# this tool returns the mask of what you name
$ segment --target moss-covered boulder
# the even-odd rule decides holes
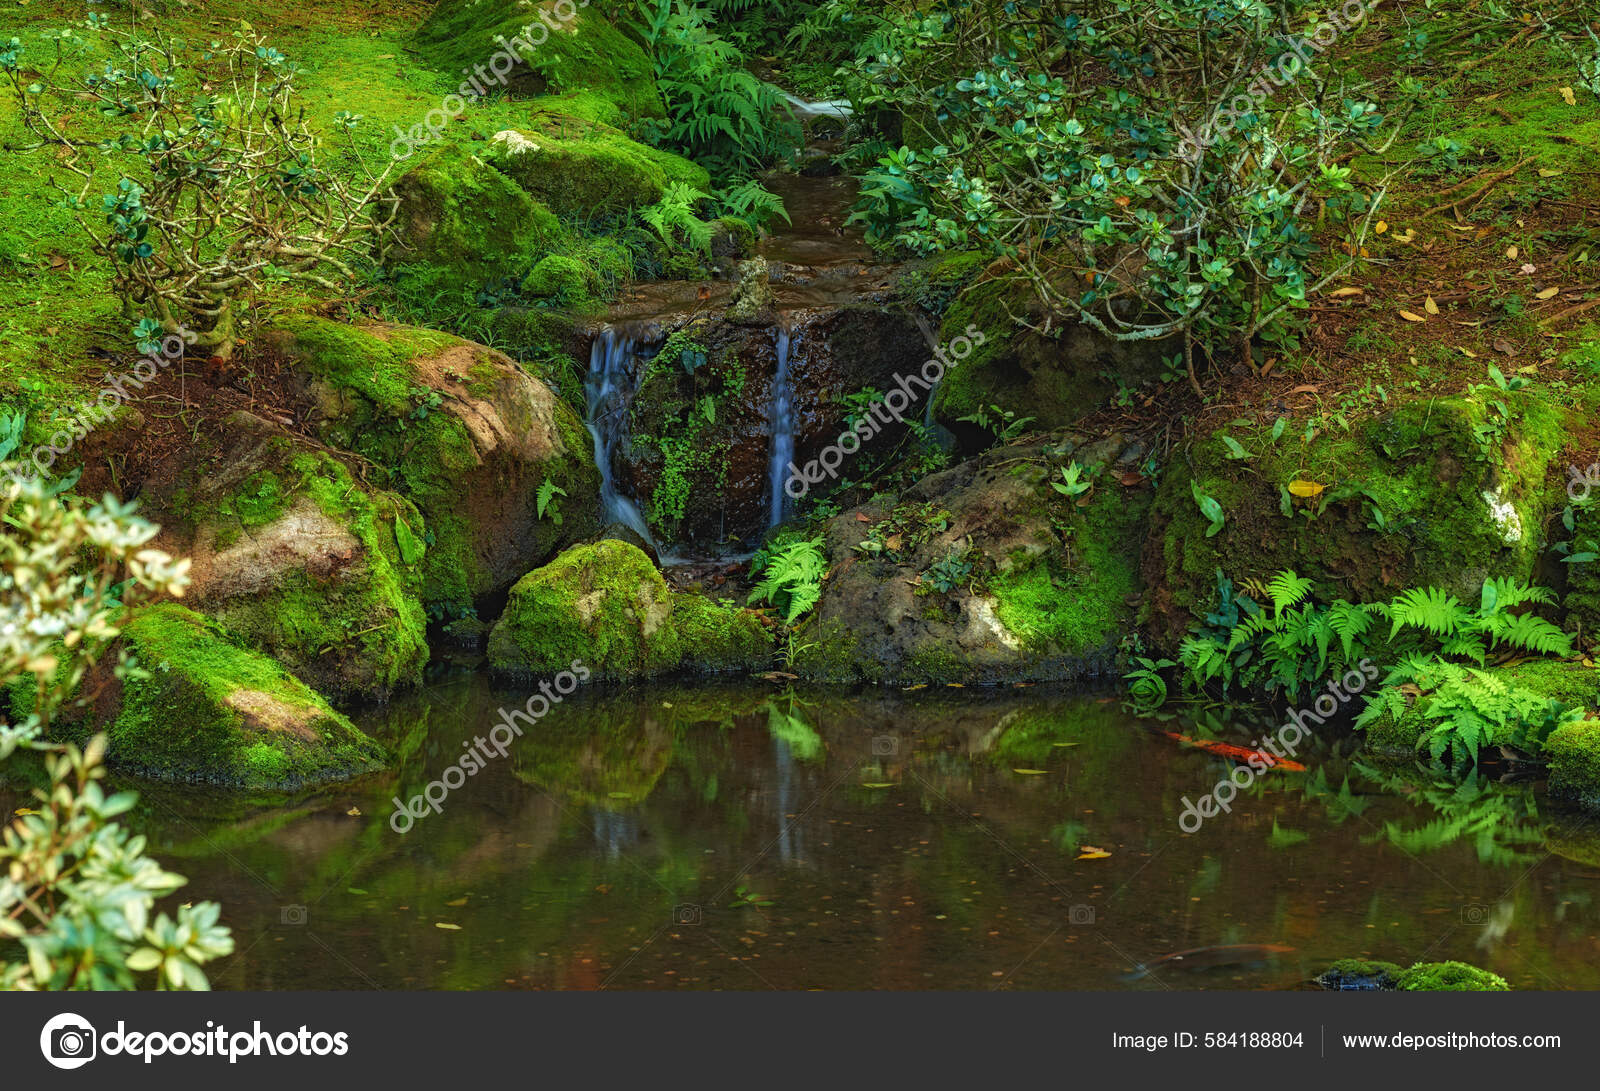
[[[506,675],[531,676],[568,669],[577,660],[600,679],[632,679],[658,676],[680,671],[752,671],[770,665],[774,641],[760,614],[670,589],[644,552],[626,542],[607,540],[570,549],[550,564],[529,573],[514,586],[503,614],[488,639],[491,668]]]
[[[432,285],[470,291],[487,282],[529,269],[543,255],[560,248],[568,237],[555,214],[500,171],[465,147],[448,143],[432,149],[396,181],[392,191],[399,202],[396,226],[398,240],[384,255],[399,280],[416,284],[420,290]]]
[[[1234,581],[1269,578],[1285,568],[1316,580],[1320,597],[1365,601],[1387,599],[1407,587],[1436,585],[1475,601],[1486,576],[1533,578],[1553,504],[1550,470],[1564,442],[1564,409],[1534,392],[1490,390],[1408,401],[1347,429],[1327,419],[1305,440],[1306,425],[1292,415],[1278,429],[1271,409],[1261,418],[1200,434],[1173,454],[1157,494],[1143,570],[1150,591],[1148,619],[1160,642],[1171,647],[1215,601],[1218,570]],[[1225,521],[1215,533],[1197,498],[1210,498],[1220,505]]]
[[[307,421],[326,442],[367,458],[369,477],[416,504],[425,522],[421,596],[435,614],[463,614],[483,595],[501,591],[564,544],[596,531],[599,481],[589,434],[573,409],[502,353],[449,335],[408,327],[384,325],[353,326],[308,316],[280,321],[267,338],[300,379]]]
[[[672,183],[681,183],[703,192],[710,188],[710,176],[704,168],[670,152],[640,144],[613,127],[591,122],[583,123],[556,116],[544,116],[530,130],[506,130],[493,136],[486,160],[540,202],[562,216],[590,219],[656,204]]]
[[[934,418],[961,438],[983,441],[985,430],[961,419],[994,407],[1034,420],[1034,427],[1048,429],[1066,427],[1093,412],[1117,391],[1118,380],[1133,387],[1160,374],[1161,358],[1173,349],[1160,342],[1118,342],[1083,325],[1058,325],[1049,337],[1020,326],[1017,317],[1028,317],[1035,303],[1023,284],[1015,280],[996,279],[977,282],[956,298],[944,313],[938,337],[951,363],[934,397]],[[949,284],[961,282],[982,273],[984,259],[974,254],[959,254],[926,271],[916,284],[920,293],[941,297]],[[972,343],[970,353],[962,342]]]
[[[599,5],[589,6],[568,0],[441,0],[419,30],[417,41],[426,60],[453,75],[469,68],[482,79],[487,71],[490,89],[503,85],[513,94],[528,97],[567,93],[582,98],[585,109],[609,121],[660,116],[665,110],[655,83],[652,63],[642,47],[605,17]]]
[[[1118,666],[1118,646],[1133,626],[1132,598],[1139,592],[1137,565],[1150,491],[1120,484],[1118,474],[1143,457],[1144,445],[1120,435],[1094,440],[1081,434],[1062,433],[1008,444],[923,480],[894,500],[878,500],[828,521],[825,546],[831,565],[819,605],[796,635],[795,672],[822,681],[999,683],[1090,678],[1110,673]],[[1072,462],[1096,484],[1070,499],[1051,486]]]
[[[1395,989],[1398,978],[1405,972],[1400,966],[1392,962],[1349,958],[1336,961],[1314,979],[1322,988],[1334,991],[1374,991]]]
[[[164,519],[163,546],[192,560],[189,603],[226,625],[241,641],[276,658],[297,676],[331,698],[385,698],[398,687],[419,681],[428,656],[421,598],[424,520],[413,504],[389,492],[364,486],[340,459],[258,417],[237,412],[228,421],[232,442],[188,487],[165,501],[173,517]]]
[[[1491,972],[1456,961],[1445,961],[1432,963],[1419,963],[1402,972],[1396,980],[1395,988],[1400,991],[1509,991],[1510,987],[1504,978]]]
[[[1543,754],[1549,769],[1548,791],[1555,798],[1580,805],[1591,810],[1600,810],[1600,719],[1596,719],[1595,702],[1591,697],[1589,718],[1560,726],[1546,739]]]
[[[92,722],[108,735],[107,761],[114,767],[155,780],[248,789],[291,790],[311,784],[346,779],[382,767],[384,752],[318,695],[267,656],[236,645],[219,625],[184,607],[169,602],[140,611],[121,636],[148,677],[117,682],[102,665],[90,688],[99,692]],[[64,735],[87,736],[90,720],[64,728]]]

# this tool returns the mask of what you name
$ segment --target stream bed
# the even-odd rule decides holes
[[[481,674],[457,674],[366,716],[361,725],[396,753],[392,771],[296,801],[246,805],[148,785],[136,820],[159,859],[190,878],[185,898],[220,900],[239,949],[212,970],[215,988],[406,989],[1296,989],[1338,957],[1369,956],[1402,963],[1460,958],[1505,976],[1516,989],[1599,989],[1600,843],[1592,825],[1550,814],[1530,786],[1431,789],[1427,778],[1363,775],[1356,738],[1313,741],[1306,773],[1269,773],[1192,836],[1177,829],[1184,802],[1209,791],[1234,765],[1161,733],[1255,738],[1245,722],[1142,721],[1111,696],[1053,694],[1050,690],[792,691],[770,683],[582,689],[566,698],[443,799],[439,812],[391,824],[395,802],[419,796],[529,693],[493,688]],[[1183,950],[1197,953],[1144,970],[1140,966]]]

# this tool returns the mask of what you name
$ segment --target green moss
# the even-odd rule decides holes
[[[552,254],[540,260],[522,284],[522,290],[525,295],[543,298],[554,298],[563,302],[583,300],[591,294],[597,285],[598,277],[581,259]]]
[[[539,20],[540,11],[554,11],[555,3],[531,4],[510,0],[442,0],[419,31],[418,42],[427,60],[452,74],[475,65],[490,65],[492,56],[525,33],[528,47],[515,50],[526,62],[526,68],[509,81],[513,90],[525,94],[553,94],[578,91],[611,102],[634,118],[661,116],[665,110],[655,85],[651,63],[641,46],[608,21],[596,7],[580,9],[576,18]]]
[[[494,167],[461,146],[446,144],[431,150],[396,182],[394,191],[400,200],[398,227],[403,244],[391,254],[396,279],[418,293],[433,288],[473,289],[486,282],[529,269],[541,255],[562,248],[567,236],[555,214]]]
[[[657,204],[670,184],[681,183],[703,192],[711,187],[707,170],[673,153],[640,144],[612,127],[593,123],[570,125],[565,118],[544,117],[517,141],[497,141],[485,158],[537,200],[562,216],[587,220]]]
[[[1545,740],[1543,755],[1549,766],[1549,790],[1552,796],[1593,809],[1600,809],[1600,720],[1587,719],[1562,725]]]
[[[1126,601],[1140,590],[1137,550],[1149,504],[1146,494],[1130,494],[1106,485],[1097,491],[1086,508],[1073,509],[1066,524],[1071,528],[1070,566],[1059,569],[1043,559],[1018,559],[1011,569],[990,580],[998,618],[1033,650],[1048,654],[1087,655],[1115,644],[1131,626],[1132,612]]]
[[[1386,600],[1406,587],[1437,585],[1474,600],[1487,576],[1532,577],[1551,503],[1546,476],[1564,441],[1564,411],[1533,391],[1434,398],[1405,403],[1346,432],[1329,422],[1308,444],[1288,431],[1274,443],[1266,426],[1253,431],[1232,426],[1197,439],[1165,470],[1152,518],[1160,555],[1149,557],[1157,624],[1163,637],[1173,641],[1211,604],[1219,567],[1235,582],[1291,569],[1318,582],[1319,595],[1356,601]],[[1283,487],[1298,479],[1325,485],[1324,508],[1312,520],[1304,503],[1294,501],[1285,517]],[[1220,502],[1227,520],[1220,534],[1207,538],[1208,522],[1194,501],[1193,487]],[[1504,401],[1513,415],[1508,425],[1497,427],[1489,401]],[[1239,442],[1251,457],[1231,460],[1224,433]],[[1376,530],[1373,508],[1381,510],[1389,530]],[[1486,490],[1507,514],[1498,520],[1492,512]]]
[[[1401,991],[1510,991],[1510,985],[1499,975],[1456,961],[1419,963],[1402,972],[1396,980],[1395,987]]]
[[[1337,960],[1315,979],[1324,988],[1334,990],[1385,990],[1394,989],[1399,978],[1404,972],[1399,965],[1386,961],[1349,958]]]
[[[412,506],[395,496],[363,490],[343,464],[325,452],[298,448],[285,438],[269,443],[266,456],[278,468],[252,474],[232,499],[198,518],[217,527],[216,542],[224,546],[235,526],[240,495],[256,497],[262,480],[275,482],[270,492],[277,515],[302,498],[310,499],[324,516],[356,538],[363,552],[346,567],[322,577],[305,570],[292,571],[268,589],[248,596],[224,598],[209,605],[210,613],[257,648],[267,651],[324,692],[340,697],[356,695],[384,697],[396,688],[419,681],[428,656],[421,596],[421,571],[415,566],[425,551],[410,526],[422,527],[422,518]],[[248,508],[255,517],[264,516],[265,509]]]
[[[659,572],[642,550],[622,541],[606,540],[569,549],[549,565],[531,572],[513,587],[505,611],[489,637],[489,660],[495,670],[516,675],[534,675],[566,669],[577,660],[602,679],[626,679],[655,676],[678,670],[750,670],[770,662],[771,640],[756,614],[669,590]]]
[[[163,604],[138,613],[122,636],[148,677],[123,683],[115,716],[105,729],[109,737],[108,760],[115,766],[155,779],[255,789],[290,790],[306,784],[346,778],[381,767],[384,752],[320,697],[271,659],[233,644],[220,626],[176,604]],[[79,724],[77,734],[88,734],[89,724]]]

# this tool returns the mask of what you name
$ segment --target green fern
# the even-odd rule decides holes
[[[556,496],[564,497],[569,495],[551,479],[546,479],[540,484],[536,497],[536,517],[543,520],[548,510],[552,522],[559,527],[564,520],[561,514],[559,501],[555,500]]]
[[[760,555],[752,565],[752,573],[760,572],[762,579],[749,597],[749,603],[766,602],[785,610],[785,623],[792,625],[820,601],[822,582],[828,566],[821,538],[795,540],[780,546],[769,554]]]

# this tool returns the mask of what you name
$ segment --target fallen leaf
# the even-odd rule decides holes
[[[1458,350],[1465,356],[1473,359],[1477,358],[1477,354],[1465,347],[1459,347]]]
[[[1536,293],[1535,298],[1539,300],[1544,300],[1552,298],[1560,293],[1560,287],[1551,287]]]
[[[900,550],[903,543],[903,534],[897,533],[889,536],[885,541],[885,547],[888,551],[897,552]]]
[[[1343,287],[1330,292],[1330,297],[1335,298],[1342,298],[1364,294],[1364,289],[1357,287]]]
[[[1144,476],[1140,473],[1136,471],[1124,471],[1118,475],[1118,482],[1125,487],[1134,487],[1142,484],[1145,480]]]
[[[868,789],[884,789],[894,787],[894,782],[870,782],[868,783],[862,783],[860,787]]]
[[[870,523],[871,519],[865,514],[857,511],[856,516],[856,521],[864,523]]]
[[[443,922],[436,922],[434,927],[445,930],[461,930],[461,926],[456,924]]]
[[[1418,323],[1427,321],[1424,317],[1408,310],[1401,309],[1397,312],[1405,320]]]
[[[1517,351],[1515,347],[1509,342],[1503,339],[1496,339],[1492,344],[1494,350],[1506,355],[1515,355]]]
[[[1315,393],[1319,388],[1320,384],[1300,384],[1288,391],[1286,396],[1290,396],[1302,393]]]
[[[1424,308],[1425,312],[1430,315],[1435,315],[1439,314],[1439,307],[1431,295],[1428,295],[1425,299]]]
[[[446,903],[447,907],[460,907],[467,904],[468,898],[463,897],[458,899],[450,901]]]
[[[1516,259],[1519,255],[1519,248],[1514,245],[1507,249],[1505,256],[1510,259]]]
[[[1571,87],[1561,87],[1556,89],[1567,105],[1572,106],[1576,105],[1575,93]]]
[[[1386,221],[1381,220],[1376,223],[1375,230],[1375,234],[1382,234],[1388,230],[1388,225]]]
[[[1303,498],[1313,498],[1318,496],[1326,489],[1327,485],[1301,479],[1297,479],[1290,482],[1287,488],[1292,495]]]
[[[346,816],[357,817],[362,815],[361,809],[353,806],[346,811]]]
[[[1520,267],[1520,272],[1527,275],[1530,275],[1536,272],[1537,267],[1530,263],[1526,263]]]
[[[1559,170],[1552,170],[1544,168],[1540,168],[1538,171],[1538,175],[1543,178],[1555,177],[1561,175],[1563,172]]]
[[[1023,775],[1045,775],[1048,770],[1027,768],[1014,768],[1012,772]]]
[[[1104,849],[1094,846],[1085,845],[1080,847],[1080,855],[1076,858],[1080,860],[1091,859],[1098,859],[1109,858],[1112,854]]]

